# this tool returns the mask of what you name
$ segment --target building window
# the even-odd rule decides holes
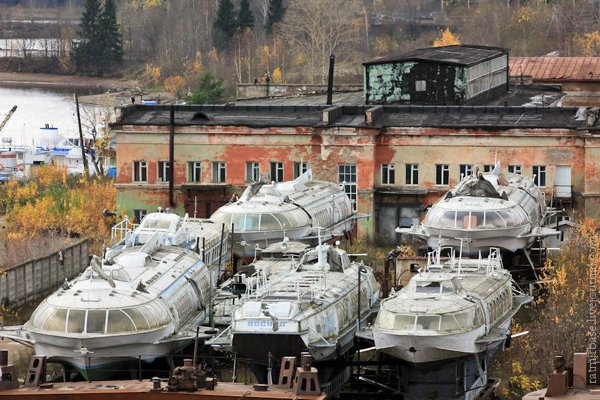
[[[188,181],[191,182],[201,182],[201,162],[199,161],[191,161],[193,162],[188,162]]]
[[[169,181],[171,177],[170,170],[170,163],[167,161],[158,161],[157,164],[157,179],[160,183],[161,182]]]
[[[486,173],[491,173],[493,171],[494,167],[494,165],[492,164],[485,164],[483,167],[483,172]]]
[[[424,80],[419,80],[415,81],[415,91],[420,92],[422,92],[426,91],[426,81]]]
[[[448,185],[449,183],[449,165],[445,164],[436,164],[436,185]]]
[[[460,173],[459,178],[461,179],[465,177],[470,176],[473,174],[473,165],[471,164],[460,164],[459,169]]]
[[[294,162],[294,179],[295,179],[308,170],[308,167],[307,162],[306,162],[300,161],[302,162]]]
[[[345,191],[351,201],[353,210],[356,211],[357,209],[357,166],[354,164],[344,164],[338,166],[338,181],[344,184]]]
[[[260,164],[257,162],[246,162],[246,181],[249,182],[258,182],[260,179]]]
[[[535,184],[540,187],[545,187],[546,185],[546,166],[544,165],[539,165],[535,166],[535,165],[531,168],[533,169],[534,181]]]
[[[270,176],[272,181],[277,182],[283,182],[284,178],[284,169],[283,162],[271,162],[270,165]]]
[[[395,184],[395,165],[393,164],[382,164],[381,175],[381,180],[382,184],[387,185],[391,185]]]
[[[406,182],[404,182],[408,185],[418,185],[419,181],[419,168],[418,164],[406,164]]]
[[[148,181],[147,176],[147,162],[145,161],[134,161],[133,166],[134,173],[133,176],[133,180],[136,182],[146,182]]]
[[[216,183],[222,183],[226,182],[226,163],[223,161],[213,161],[212,164],[212,181]]]
[[[147,210],[145,209],[134,209],[134,215],[135,223],[139,224],[146,215],[147,214]]]
[[[522,174],[522,166],[520,165],[509,165],[508,168],[508,172],[511,173],[518,174]],[[544,166],[544,170],[545,172],[545,168]],[[535,167],[534,168],[535,170]]]

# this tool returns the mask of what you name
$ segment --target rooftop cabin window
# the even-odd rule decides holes
[[[142,222],[140,226],[140,229],[144,229],[165,230],[169,230],[173,222],[169,220],[165,220],[157,218],[145,218]]]
[[[454,285],[451,281],[417,281],[415,288],[415,294],[450,294],[455,292]]]
[[[527,215],[519,210],[515,210],[510,212],[503,210],[479,212],[469,211],[460,211],[439,209],[430,211],[424,221],[424,225],[442,229],[502,229],[524,225],[528,223]]]

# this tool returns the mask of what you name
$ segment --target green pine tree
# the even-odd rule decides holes
[[[213,28],[215,44],[216,47],[222,49],[229,47],[230,40],[236,32],[237,24],[236,16],[232,0],[220,0],[219,6],[216,17],[213,23]]]
[[[271,34],[273,31],[274,25],[283,20],[284,15],[286,10],[283,4],[283,0],[269,0],[269,4],[268,8],[267,19],[265,25],[265,29],[267,34]]]
[[[117,9],[115,0],[105,0],[104,8],[100,18],[100,22],[102,35],[102,45],[105,53],[108,53],[109,63],[120,63],[123,57],[122,50],[122,37],[120,31],[120,27],[117,18]]]
[[[254,16],[250,8],[249,0],[241,0],[240,7],[238,11],[237,26],[238,31],[242,32],[248,29],[252,29],[254,26]]]
[[[214,77],[210,72],[205,72],[200,77],[198,85],[191,95],[186,100],[187,103],[194,104],[218,104],[224,102],[224,92],[223,81]]]
[[[100,0],[86,0],[80,23],[79,41],[73,46],[72,56],[77,70],[83,71],[87,70],[93,65],[94,59],[94,55],[98,53],[99,49],[100,29],[100,17],[102,10],[102,5]]]

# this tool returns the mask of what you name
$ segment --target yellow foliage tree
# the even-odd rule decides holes
[[[67,175],[66,169],[47,164],[33,171],[29,179],[24,182],[11,181],[6,185],[0,202],[0,206],[6,209],[5,225],[8,240],[22,240],[45,234],[75,237],[81,236],[91,239],[91,249],[98,252],[103,241],[109,238],[112,221],[107,220],[102,214],[103,209],[115,209],[116,191],[112,182],[98,178],[89,180]]]
[[[153,84],[157,84],[160,82],[161,78],[161,68],[158,66],[154,66],[150,64],[147,64],[145,68],[144,75],[146,79],[147,80],[151,83]]]
[[[590,317],[590,304],[600,296],[599,286],[590,283],[600,275],[600,236],[595,232],[599,225],[591,219],[582,222],[579,227],[569,234],[569,241],[563,245],[560,252],[551,258],[547,265],[547,272],[543,279],[547,284],[543,295],[538,296],[534,303],[525,307],[518,315],[511,328],[514,333],[528,330],[530,334],[514,340],[511,348],[500,356],[498,360],[502,369],[508,376],[503,377],[500,392],[502,398],[520,398],[526,393],[540,388],[546,381],[547,373],[551,371],[552,359],[555,355],[562,355],[569,361],[572,353],[585,351],[588,345],[587,338],[597,327],[591,328]]]
[[[272,76],[273,83],[278,84],[282,83],[283,81],[283,73],[280,67],[278,67],[273,71]]]
[[[591,31],[593,32],[588,32],[582,35],[575,35],[574,40],[575,45],[583,56],[596,56],[600,55],[600,31]]]
[[[131,7],[134,9],[148,9],[161,6],[163,2],[163,0],[132,0],[131,3]]]
[[[453,34],[448,27],[441,34],[441,35],[434,40],[433,45],[435,47],[440,47],[444,46],[457,45],[461,44],[461,42],[458,35]]]
[[[177,75],[166,78],[164,82],[164,85],[167,90],[173,94],[178,98],[180,98],[182,93],[185,89],[186,85],[185,79],[180,75]]]

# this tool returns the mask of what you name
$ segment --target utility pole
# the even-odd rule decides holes
[[[76,109],[78,124],[80,144],[83,162],[84,170],[84,175],[86,179],[89,178],[89,170],[86,153],[85,152],[85,148],[82,130],[82,126],[81,122],[79,105],[77,92],[75,95]]]
[[[369,20],[368,16],[369,16],[368,12],[367,7],[363,7],[364,19],[365,26],[366,46],[367,52],[370,52],[369,37]]]

